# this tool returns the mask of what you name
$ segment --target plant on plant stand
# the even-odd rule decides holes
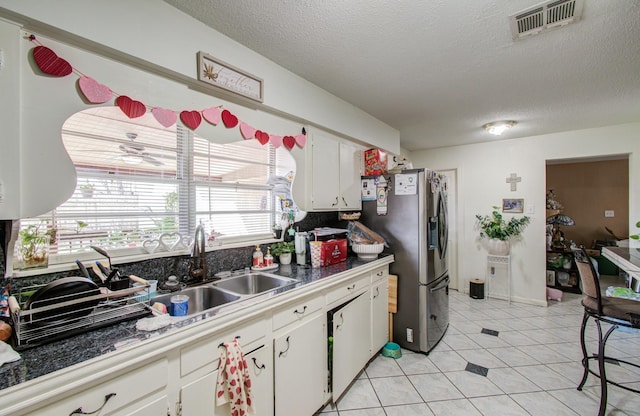
[[[291,264],[292,253],[295,252],[295,245],[293,241],[285,242],[284,241],[275,243],[270,246],[271,254],[279,257],[280,264]]]
[[[48,267],[49,245],[52,234],[55,235],[56,229],[52,228],[43,231],[40,225],[29,225],[18,232],[18,240],[15,246],[16,250],[15,255],[16,262],[15,269],[21,270],[35,268]]]
[[[509,240],[520,237],[523,231],[530,222],[530,218],[526,216],[519,218],[513,217],[506,221],[498,210],[500,207],[494,205],[491,215],[476,215],[480,232],[480,238],[485,238],[489,239],[488,250],[489,254],[500,255],[508,255],[509,251]]]

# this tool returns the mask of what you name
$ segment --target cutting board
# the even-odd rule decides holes
[[[397,313],[397,290],[398,276],[390,274],[388,276],[388,305],[389,313]]]

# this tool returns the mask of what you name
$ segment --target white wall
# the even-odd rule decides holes
[[[409,155],[414,167],[426,167],[438,170],[458,169],[458,192],[459,262],[460,288],[468,292],[468,279],[485,277],[486,252],[479,242],[475,214],[489,214],[493,205],[500,205],[503,198],[524,198],[525,206],[533,204],[536,213],[530,215],[532,222],[524,233],[523,240],[513,245],[511,250],[513,275],[512,299],[529,303],[544,304],[546,298],[545,267],[546,263],[545,236],[545,201],[546,191],[545,160],[590,157],[602,155],[629,154],[630,195],[630,228],[640,219],[640,132],[640,123],[620,125],[480,144],[450,147],[413,152]],[[512,172],[523,178],[512,193],[506,179]]]
[[[217,32],[159,0],[97,0],[89,2],[78,0],[33,0],[26,2],[0,0],[0,47],[5,57],[0,75],[3,98],[0,119],[4,132],[0,140],[0,178],[7,195],[0,204],[0,218],[13,219],[37,215],[52,209],[68,198],[75,187],[75,172],[60,140],[60,127],[69,116],[88,107],[76,89],[77,76],[73,74],[61,79],[42,75],[32,62],[30,51],[35,45],[25,38],[28,33],[34,32],[39,40],[85,74],[108,86],[117,93],[127,95],[148,105],[181,110],[198,110],[221,104],[252,126],[277,134],[298,133],[303,124],[315,125],[352,140],[399,152],[399,134],[396,130]],[[196,55],[200,49],[264,79],[264,104],[256,104],[221,93],[196,89]],[[242,140],[238,130],[226,131],[220,125],[214,128],[203,123],[197,130],[199,135],[218,141]],[[299,148],[292,150],[297,161],[304,161]],[[23,25],[25,32],[21,33],[18,25]]]

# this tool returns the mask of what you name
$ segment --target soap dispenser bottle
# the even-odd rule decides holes
[[[253,267],[258,268],[264,267],[264,259],[263,254],[259,245],[256,245],[255,252],[254,250],[253,257]]]
[[[271,253],[270,252],[270,247],[267,248],[267,253],[264,257],[264,267],[268,267],[273,266],[274,262],[274,259]]]

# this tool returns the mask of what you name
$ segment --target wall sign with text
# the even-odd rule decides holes
[[[201,51],[197,53],[198,61],[198,80],[214,86],[263,103],[263,80],[209,55]]]

